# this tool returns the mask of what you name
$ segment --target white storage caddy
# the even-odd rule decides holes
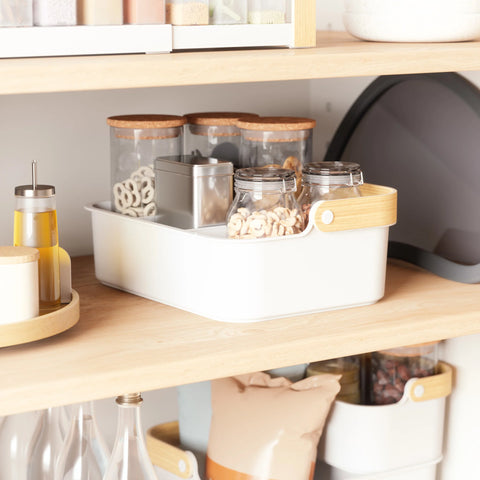
[[[319,459],[333,467],[327,475],[321,476],[322,480],[355,480],[360,479],[377,480],[435,480],[437,464],[441,461],[446,398],[452,391],[452,367],[440,361],[439,366],[439,374],[422,378],[412,378],[406,383],[403,398],[398,402],[391,405],[374,406],[350,404],[340,401],[335,402],[321,439],[319,447]]]
[[[308,227],[301,234],[274,238],[251,240],[235,240],[226,238],[226,226],[208,227],[195,230],[183,230],[163,225],[144,218],[133,218],[110,211],[108,202],[86,207],[92,214],[93,239],[96,276],[102,283],[200,315],[216,320],[232,322],[249,322],[376,303],[384,294],[388,233],[388,227],[396,222],[396,189],[366,184],[361,187],[362,197],[318,202],[312,206]]]

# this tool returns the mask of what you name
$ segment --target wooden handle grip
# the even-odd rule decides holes
[[[151,460],[153,464],[181,478],[187,479],[191,477],[193,473],[191,467],[188,455],[182,450],[176,446],[179,442],[178,422],[169,422],[169,423],[158,425],[148,430],[146,438],[147,449]]]
[[[452,390],[452,367],[445,363],[439,362],[438,366],[439,372],[438,374],[418,379],[414,382],[410,390],[410,397],[415,402],[422,402],[448,396]]]
[[[390,187],[381,186],[370,184],[365,184],[358,188],[363,196],[357,197],[323,201],[316,210],[314,218],[315,225],[320,231],[327,232],[340,231],[381,226],[389,226],[396,223],[397,215],[397,191]]]

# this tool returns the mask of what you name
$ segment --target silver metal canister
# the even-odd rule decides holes
[[[201,227],[225,224],[227,212],[232,201],[233,163],[216,159],[197,156],[185,155],[183,156],[156,158],[155,163],[155,200],[157,212],[156,220],[160,223],[184,229],[192,229]]]

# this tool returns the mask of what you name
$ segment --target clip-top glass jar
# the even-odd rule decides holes
[[[205,157],[210,157],[232,162],[235,168],[239,168],[240,131],[236,124],[239,118],[247,116],[254,117],[255,114],[236,112],[205,112],[201,113],[193,113],[185,115],[187,124],[185,130],[185,153],[193,155],[199,155]]]
[[[363,184],[363,174],[360,168],[359,164],[351,162],[320,162],[316,163],[310,163],[303,168],[302,181],[303,188],[298,200],[298,202],[305,216],[307,223],[311,206],[314,202],[322,200],[330,200],[357,197],[361,196],[361,192],[359,186]]]
[[[384,350],[371,353],[371,371],[372,375],[371,404],[380,405],[396,403],[402,398],[406,382],[412,378],[420,378],[437,374],[438,352],[438,342],[427,343]]]
[[[246,117],[238,120],[237,125],[241,130],[240,162],[241,168],[252,167],[258,167],[275,165],[294,170],[297,176],[297,187],[300,186],[302,166],[312,161],[313,132],[316,122],[312,119],[297,117]]]
[[[117,212],[136,217],[151,216],[155,215],[155,209],[154,180],[155,176],[153,164],[156,158],[162,156],[180,156],[183,150],[183,127],[185,120],[184,116],[164,115],[126,115],[109,117],[106,121],[110,127],[111,179],[111,188],[112,210]]]
[[[304,228],[303,218],[294,194],[296,190],[295,173],[291,170],[274,167],[266,167],[262,168],[249,168],[237,170],[234,176],[235,197],[227,215],[228,237],[238,239],[255,239],[290,235],[300,233]]]

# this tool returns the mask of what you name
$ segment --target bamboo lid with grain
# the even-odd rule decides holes
[[[107,124],[112,127],[132,129],[144,129],[167,128],[178,127],[183,126],[186,122],[185,116],[156,114],[133,114],[131,115],[124,115],[108,117],[107,120]]]
[[[0,265],[29,263],[39,260],[39,251],[35,248],[19,246],[0,246]]]
[[[187,114],[185,116],[187,123],[194,125],[211,126],[236,126],[238,119],[245,117],[254,117],[258,118],[257,114],[237,112],[200,112]]]
[[[279,116],[277,117],[274,116],[270,117],[247,117],[239,119],[236,124],[239,128],[248,130],[271,131],[295,131],[312,129],[316,126],[316,121],[312,119],[300,117],[287,117]]]

